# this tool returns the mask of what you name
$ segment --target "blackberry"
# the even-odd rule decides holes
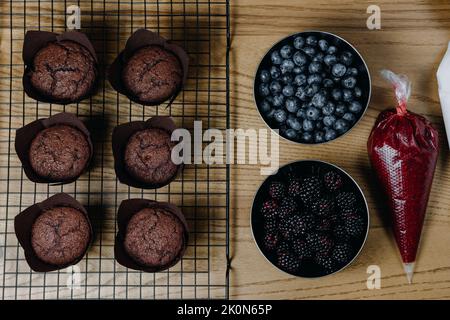
[[[278,205],[273,199],[269,199],[264,202],[261,209],[261,212],[265,218],[271,218],[275,217],[277,213]]]
[[[332,222],[330,219],[326,218],[318,218],[316,224],[316,230],[322,232],[329,232],[332,227]]]
[[[272,182],[269,188],[269,195],[274,199],[279,200],[283,198],[285,194],[286,190],[286,189],[283,183],[279,181],[276,181]]]
[[[313,251],[321,255],[328,255],[330,251],[333,246],[333,243],[331,239],[327,236],[322,234],[316,233],[311,233],[307,235],[306,240],[308,245],[311,249]]]
[[[299,258],[303,259],[307,259],[312,257],[313,256],[313,252],[312,251],[307,244],[306,241],[298,238],[292,241],[292,249],[294,253],[298,255]]]
[[[287,192],[290,196],[295,198],[299,197],[301,190],[301,183],[300,179],[296,178],[290,178],[288,184],[288,188]]]
[[[267,232],[264,238],[264,247],[268,250],[270,251],[275,250],[278,242],[278,235],[279,234]]]
[[[319,178],[315,176],[310,176],[303,179],[300,190],[300,198],[305,204],[309,204],[313,201],[319,198],[321,193],[321,184]]]
[[[278,227],[278,223],[276,218],[268,218],[264,220],[264,230],[267,232],[273,233],[277,231]]]
[[[334,248],[332,252],[331,256],[337,263],[342,264],[348,263],[351,260],[352,256],[352,248],[349,244],[345,243],[338,243]]]
[[[277,211],[277,214],[280,219],[284,219],[292,215],[293,215],[294,212],[291,207],[285,206],[280,206]]]
[[[283,252],[279,254],[278,253],[277,261],[277,265],[282,269],[288,272],[293,273],[297,272],[300,268],[300,259],[294,255],[290,252]]]
[[[332,272],[334,270],[335,266],[333,260],[328,256],[327,256],[319,254],[315,256],[315,261],[317,264],[328,272]]]
[[[279,230],[282,236],[287,240],[292,240],[302,234],[305,234],[308,229],[308,227],[304,221],[300,216],[296,215],[292,215],[287,217],[286,217],[280,221],[279,226]]]
[[[351,236],[356,237],[361,236],[365,230],[365,225],[363,220],[361,217],[354,215],[350,215],[345,217],[344,224],[346,232]]]
[[[333,237],[338,241],[342,241],[344,242],[349,240],[350,238],[349,234],[347,233],[345,225],[341,224],[336,224],[338,225],[335,225],[332,231]]]
[[[332,192],[334,192],[342,188],[343,184],[343,181],[342,176],[334,171],[330,171],[324,174],[324,184],[326,189]]]
[[[299,209],[297,202],[291,197],[286,197],[281,201],[280,208],[284,208],[285,210],[283,211],[290,213],[290,214],[294,214],[298,213]]]
[[[354,193],[348,192],[340,192],[336,197],[336,203],[337,205],[341,210],[354,208],[356,204],[356,197]]]
[[[282,254],[285,253],[289,253],[291,251],[290,248],[289,244],[281,239],[279,239],[277,248],[276,249],[277,256]]]
[[[318,216],[323,217],[330,216],[334,211],[334,203],[333,199],[329,198],[320,198],[315,202],[311,204],[311,208],[314,214]]]

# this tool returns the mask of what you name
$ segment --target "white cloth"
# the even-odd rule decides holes
[[[439,94],[444,121],[447,137],[448,142],[450,148],[450,41],[448,47],[448,48],[446,53],[443,58],[437,72],[437,77],[439,90]]]

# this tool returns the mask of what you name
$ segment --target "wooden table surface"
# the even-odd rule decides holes
[[[366,26],[366,8],[374,1],[340,0],[232,0],[232,35],[231,64],[232,126],[239,128],[265,128],[264,124],[256,110],[253,100],[252,85],[258,62],[274,42],[287,35],[304,30],[322,30],[336,33],[351,42],[365,58],[372,75],[373,93],[369,108],[363,119],[348,135],[324,146],[300,146],[280,139],[280,165],[299,159],[320,159],[334,163],[349,172],[361,186],[367,198],[370,209],[370,230],[366,244],[360,255],[350,267],[339,273],[322,279],[311,280],[292,277],[277,270],[260,254],[253,240],[249,224],[251,203],[256,190],[265,177],[259,174],[259,167],[254,165],[233,166],[232,177],[233,202],[232,231],[232,265],[230,298],[235,299],[258,298],[267,299],[450,299],[450,173],[448,163],[448,148],[442,120],[435,73],[450,40],[450,3],[444,0],[415,1],[405,0],[396,1],[384,0],[374,2],[381,7],[382,30],[369,31]],[[366,149],[367,138],[377,116],[381,110],[394,106],[393,90],[380,78],[379,70],[383,68],[389,68],[396,72],[408,75],[414,85],[408,109],[426,116],[440,129],[441,151],[425,222],[413,283],[409,285],[406,280],[394,239],[387,226],[382,223],[383,201],[372,177]],[[368,290],[366,286],[367,275],[366,270],[369,265],[378,265],[381,269],[381,290]]]
[[[364,57],[372,73],[373,93],[369,108],[363,119],[348,135],[324,146],[300,146],[280,139],[280,165],[299,159],[320,159],[334,163],[349,172],[363,189],[370,207],[370,231],[365,247],[352,266],[335,275],[315,280],[300,279],[282,273],[265,260],[254,243],[249,224],[252,199],[262,180],[258,165],[233,165],[231,175],[231,241],[232,269],[230,275],[230,299],[359,299],[450,298],[450,177],[447,142],[444,134],[435,73],[450,38],[450,5],[447,0],[396,0],[380,0],[375,2],[381,7],[382,30],[371,31],[366,28],[367,8],[373,1],[341,0],[231,0],[231,127],[236,128],[265,128],[253,102],[252,86],[257,64],[265,52],[279,39],[295,32],[314,29],[336,33],[354,44]],[[409,106],[410,110],[426,115],[439,128],[441,136],[441,151],[425,223],[413,284],[407,285],[397,248],[389,229],[382,223],[383,203],[371,173],[365,144],[375,119],[381,110],[394,105],[393,91],[381,80],[378,72],[383,67],[408,75],[413,83],[413,91]],[[0,231],[8,229],[11,245],[5,254],[13,257],[7,265],[9,288],[2,293],[2,298],[53,298],[71,296],[68,290],[60,292],[51,286],[45,292],[41,284],[31,290],[28,285],[40,283],[41,277],[28,271],[26,262],[13,260],[23,255],[12,232],[12,219],[20,209],[63,189],[59,187],[39,187],[39,199],[33,198],[36,188],[25,180],[13,149],[13,128],[19,127],[35,118],[62,111],[60,105],[49,110],[47,104],[37,104],[20,90],[22,63],[20,55],[22,41],[15,41],[15,54],[10,56],[10,30],[6,29],[13,16],[2,15],[0,19],[3,27],[1,35],[2,89],[0,100],[6,103],[12,99],[14,106],[0,110],[2,133],[0,201],[1,209]],[[168,290],[169,274],[144,275],[117,267],[113,260],[114,215],[117,204],[112,195],[119,194],[119,201],[130,196],[130,189],[116,183],[111,163],[111,153],[106,152],[104,169],[99,165],[88,175],[97,181],[105,181],[105,185],[92,184],[92,196],[86,195],[87,177],[83,177],[75,187],[71,185],[63,187],[70,192],[80,191],[81,201],[103,202],[100,195],[107,188],[104,201],[109,204],[103,244],[91,250],[89,262],[85,259],[80,263],[81,269],[93,271],[101,287],[91,286],[74,297],[103,297],[138,298],[142,296],[164,298],[223,296],[223,288],[181,288],[180,284],[211,283],[207,273],[194,276],[190,273],[170,274],[170,281],[176,284]],[[87,116],[117,115],[117,123],[152,116],[156,110],[148,107],[143,114],[141,107],[120,96],[121,113],[119,117],[119,99],[107,84],[106,97],[70,106],[67,110]],[[113,15],[106,17],[106,25],[113,31],[106,35],[112,44],[116,43],[114,30],[121,31],[120,43],[109,48],[112,52],[104,57],[110,63],[133,29],[145,25],[143,16],[145,1],[134,6],[135,20],[130,26],[129,6],[122,4],[120,21]],[[23,37],[22,23],[30,28],[38,24],[36,1],[27,1],[28,14],[21,16],[23,2],[11,8],[15,12],[14,37]],[[367,268],[370,264],[381,267],[381,290],[367,290]],[[58,32],[64,29],[64,2],[58,0],[55,9],[55,26]],[[207,225],[218,232],[215,241],[224,243],[224,219]],[[224,251],[218,246],[216,274],[223,282]],[[42,6],[44,28],[50,28],[50,7],[47,0]],[[184,267],[179,265],[173,269],[197,270],[210,266],[186,262]],[[132,195],[156,197],[154,193],[131,189]],[[101,25],[105,23],[99,15],[94,21],[84,20],[85,25]],[[89,12],[92,1],[82,1],[82,11]],[[149,26],[156,26],[156,15],[148,15]],[[223,190],[224,182],[212,185],[211,190]],[[190,257],[210,253],[190,250]],[[101,2],[95,2],[94,11],[103,11]],[[180,183],[173,182],[172,192],[180,191]],[[185,177],[192,180],[194,170],[188,169]],[[185,95],[197,101],[194,89]],[[171,200],[183,204],[178,192]],[[10,61],[14,62],[14,81],[10,80],[13,72],[9,65]],[[224,90],[224,84],[217,81],[214,88]],[[190,2],[188,9],[196,12],[195,2]],[[203,201],[224,201],[217,196]],[[154,0],[147,9],[152,12],[156,6]],[[150,290],[155,282],[160,284],[155,292]],[[157,198],[168,196],[164,188]],[[21,183],[6,182],[10,176]],[[189,81],[189,89],[195,88],[195,81]],[[23,280],[15,275],[21,269]],[[169,29],[162,29],[166,36],[170,36]],[[174,20],[184,26],[180,16]],[[22,187],[30,191],[22,196]],[[129,290],[122,284],[134,284]],[[102,265],[95,259],[103,256]],[[169,23],[169,19],[162,19],[160,23]],[[213,98],[221,102],[222,95]],[[18,281],[24,288],[17,288]],[[168,10],[167,2],[162,10]],[[12,94],[10,86],[16,89]],[[107,129],[112,130],[113,122]]]

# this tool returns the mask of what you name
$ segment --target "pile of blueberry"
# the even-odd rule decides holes
[[[268,54],[267,61],[260,66],[257,76],[255,88],[259,110],[272,128],[279,128],[281,135],[291,140],[306,143],[320,143],[332,140],[345,133],[352,127],[361,116],[364,110],[361,77],[359,67],[353,53],[331,44],[318,33],[307,37],[297,36],[291,41],[277,46]]]
[[[280,268],[292,274],[307,276],[319,276],[329,274],[340,269],[349,263],[357,253],[361,246],[367,229],[367,222],[364,204],[358,196],[353,184],[349,182],[336,170],[330,170],[320,174],[309,174],[301,177],[290,173],[286,179],[276,177],[270,183],[258,214],[263,222],[262,232],[259,241],[260,245],[272,262]]]

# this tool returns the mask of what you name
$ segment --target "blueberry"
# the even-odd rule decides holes
[[[273,96],[273,101],[272,103],[273,107],[278,108],[280,108],[284,106],[285,97],[281,94],[277,94]]]
[[[287,73],[283,75],[282,74],[281,81],[285,84],[291,84],[293,82],[293,78],[292,74],[288,73]]]
[[[278,51],[273,51],[271,54],[271,59],[272,63],[276,65],[280,65],[282,62],[283,61],[281,56]]]
[[[354,95],[356,98],[360,98],[362,95],[362,91],[359,87],[355,87],[354,90]]]
[[[361,103],[357,101],[352,101],[351,103],[350,101],[349,108],[348,106],[349,111],[355,114],[357,114],[361,112],[363,108],[362,107]]]
[[[334,86],[334,82],[330,79],[327,78],[323,79],[322,84],[324,88],[332,88]]]
[[[290,97],[294,95],[294,88],[290,85],[285,85],[287,86],[283,87],[282,92],[284,96],[289,97]]]
[[[269,87],[271,92],[273,93],[271,94],[275,94],[281,92],[282,88],[282,87],[281,83],[277,80],[275,80],[270,83],[270,87]]]
[[[311,74],[307,79],[308,84],[320,84],[322,81],[322,77],[318,74]]]
[[[335,64],[337,63],[337,57],[334,55],[326,55],[323,60],[326,65],[330,67]]]
[[[356,77],[358,74],[358,70],[356,68],[352,67],[353,68],[348,68],[346,74],[348,76],[352,76]]]
[[[296,130],[294,129],[287,129],[284,134],[285,134],[285,137],[289,139],[294,140],[298,138],[298,135]]]
[[[285,106],[288,111],[292,113],[296,113],[298,110],[300,106],[300,102],[298,98],[294,97],[290,97],[286,99]]]
[[[316,49],[312,47],[304,47],[303,50],[304,53],[308,56],[312,58],[315,54],[316,53]]]
[[[284,59],[280,67],[281,73],[283,74],[288,72],[292,72],[293,68],[294,70],[295,65],[293,61],[289,59]]]
[[[312,142],[313,138],[312,134],[308,132],[304,132],[302,135],[302,141],[308,143]]]
[[[324,53],[320,52],[316,54],[313,59],[314,62],[323,62],[325,54],[324,56]]]
[[[334,124],[334,128],[338,133],[342,134],[348,131],[349,127],[348,122],[346,120],[342,119],[338,119]]]
[[[317,84],[313,83],[313,84],[307,86],[306,89],[306,96],[308,97],[312,97],[318,92],[320,88]]]
[[[262,70],[260,73],[260,81],[264,83],[265,83],[269,82],[271,78],[270,74],[268,70]]]
[[[322,119],[319,118],[320,121],[316,121],[316,129],[320,129],[319,130],[323,129],[324,125]]]
[[[318,120],[320,113],[319,109],[312,107],[308,107],[306,110],[306,118],[309,120]]]
[[[304,131],[307,132],[313,131],[314,127],[314,122],[308,119],[304,119],[302,125]]]
[[[354,123],[356,122],[356,118],[354,114],[352,113],[346,112],[348,113],[346,113],[342,116],[342,120],[343,119],[350,123]]]
[[[336,132],[332,129],[326,129],[324,138],[325,138],[326,141],[334,140],[337,136]]]
[[[329,101],[328,101],[326,105],[322,108],[322,111],[323,115],[331,115],[333,114],[335,110],[335,106],[333,102]]]
[[[335,114],[336,116],[341,117],[347,112],[347,107],[343,104],[338,104],[335,109]]]
[[[300,36],[295,38],[293,44],[296,49],[300,49],[304,46],[305,42],[305,40]]]
[[[265,99],[260,103],[259,107],[261,112],[265,113],[269,111],[271,108],[271,103],[266,99]]]
[[[351,89],[355,87],[356,83],[356,78],[352,77],[354,76],[350,76],[345,78],[342,80],[342,85],[344,88]]]
[[[342,91],[340,89],[336,88],[334,89],[333,89],[331,94],[332,98],[336,101],[340,101],[342,98]]]
[[[335,116],[331,115],[328,115],[324,117],[322,121],[323,121],[323,124],[327,127],[332,127],[334,124],[336,120]]]
[[[271,109],[265,113],[265,116],[270,119],[272,119],[274,117],[275,109]]]
[[[328,52],[326,53],[331,55],[336,53],[337,52],[337,48],[334,46],[329,46],[327,51]]]
[[[275,121],[282,123],[286,121],[287,117],[286,111],[283,110],[283,109],[279,109],[275,111],[274,116]]]
[[[298,110],[296,115],[297,117],[297,118],[301,119],[305,119],[306,117],[306,109],[302,108]]]
[[[298,131],[302,129],[302,125],[298,119],[294,117],[289,117],[286,122],[287,125],[291,128]]]
[[[314,36],[308,36],[306,39],[306,44],[310,45],[311,46],[316,46],[318,42],[316,37]]]
[[[341,77],[345,75],[347,69],[346,69],[345,65],[344,65],[340,63],[335,63],[332,68],[332,72],[333,76],[337,77]]]
[[[300,66],[302,67],[297,66],[293,69],[293,73],[297,75],[300,74],[302,74],[306,72],[306,66]]]
[[[340,62],[347,66],[351,65],[351,64],[353,61],[353,57],[352,53],[348,52],[349,51],[344,51],[340,56]]]
[[[305,87],[299,86],[296,91],[295,96],[301,100],[302,101],[306,101],[308,97],[307,93],[307,89]]]
[[[281,76],[281,72],[279,68],[275,66],[272,66],[270,70],[270,74],[272,79],[277,79]]]
[[[320,73],[322,70],[322,64],[318,62],[312,62],[309,66],[308,71],[309,69],[309,73]]]
[[[353,91],[352,91],[348,89],[343,89],[343,100],[346,102],[351,102],[349,101],[353,100]]]
[[[307,78],[305,74],[299,74],[294,78],[294,82],[297,86],[301,86],[303,85],[307,82]]]
[[[284,45],[280,50],[280,54],[282,58],[287,59],[291,58],[293,54],[294,50],[293,50],[292,46],[288,45]]]
[[[294,54],[293,59],[294,63],[298,66],[302,66],[306,64],[308,62],[308,58],[307,57],[303,52],[299,51],[298,51]]]
[[[318,143],[324,142],[325,138],[325,136],[324,132],[320,131],[316,131],[314,134],[314,140],[317,144]]]
[[[328,42],[324,39],[320,39],[322,40],[319,40],[318,44],[320,48],[323,52],[326,52],[328,50],[329,46]]]
[[[270,93],[269,85],[266,83],[261,83],[258,90],[260,95],[264,97],[268,96]]]
[[[326,95],[321,92],[317,93],[313,96],[311,101],[314,106],[318,108],[320,108],[324,107],[327,101],[327,99]]]
[[[341,83],[341,78],[339,77],[333,77],[332,79],[334,83],[339,84]]]

